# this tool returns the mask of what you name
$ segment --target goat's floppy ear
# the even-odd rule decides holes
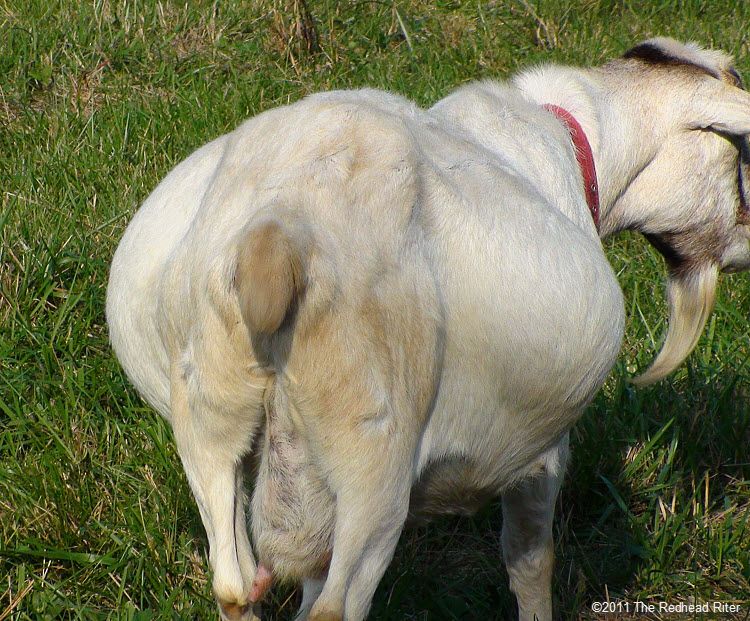
[[[642,386],[656,382],[669,374],[679,366],[691,352],[697,343],[714,305],[719,270],[715,264],[709,263],[693,267],[685,271],[670,270],[667,286],[668,302],[670,313],[669,324],[666,339],[657,357],[650,367],[641,375],[631,380],[635,385]]]
[[[686,113],[687,125],[692,129],[710,129],[727,135],[742,136],[750,134],[750,93],[739,88],[712,78],[706,78],[690,101]]]

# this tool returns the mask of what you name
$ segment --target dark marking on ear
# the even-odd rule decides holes
[[[668,54],[665,50],[655,44],[646,42],[638,45],[625,52],[622,58],[639,60],[650,65],[669,67],[682,67],[694,70],[718,79],[722,79],[720,75],[703,66],[692,63],[685,59]]]

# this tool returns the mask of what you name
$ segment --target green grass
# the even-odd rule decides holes
[[[694,40],[733,52],[747,81],[749,4],[739,1],[667,0],[661,2],[598,0],[503,2],[410,1],[308,2],[319,36],[313,54],[296,26],[301,10],[292,2],[116,2],[109,0],[0,0],[0,587],[0,620],[214,618],[203,530],[166,426],[130,389],[108,346],[103,306],[109,260],[129,218],[162,176],[195,148],[253,114],[320,89],[375,86],[397,91],[428,105],[465,80],[504,75],[541,60],[590,64],[615,56],[640,39],[659,34]],[[671,378],[649,389],[635,390],[625,378],[648,364],[665,329],[661,259],[637,236],[622,236],[606,244],[626,294],[629,316],[626,340],[620,360],[606,386],[573,433],[573,460],[558,507],[555,595],[560,617],[593,619],[590,603],[605,598],[659,602],[724,600],[744,603],[741,613],[720,618],[747,619],[750,614],[750,287],[747,276],[723,277],[715,313],[695,353]],[[406,533],[374,599],[373,619],[505,619],[515,610],[499,555],[500,511],[496,503],[471,520],[450,518]],[[297,594],[281,588],[266,609],[266,619],[291,619]]]

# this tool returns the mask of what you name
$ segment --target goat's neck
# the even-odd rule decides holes
[[[566,109],[577,119],[586,134],[591,146],[597,173],[600,201],[600,233],[601,237],[636,226],[634,215],[619,207],[618,201],[638,174],[648,165],[658,151],[661,137],[649,126],[651,119],[638,118],[643,113],[606,87],[602,73],[595,70],[586,70],[555,66],[542,68],[521,74],[513,81],[526,98],[540,105],[553,104]]]

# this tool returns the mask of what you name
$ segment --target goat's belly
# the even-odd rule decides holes
[[[127,229],[114,255],[107,292],[107,317],[113,349],[131,381],[142,396],[165,417],[169,417],[169,361],[158,323],[158,304],[164,293],[161,289],[162,277],[200,207],[201,202],[221,157],[225,141],[222,137],[202,147],[171,171],[140,207]]]
[[[429,464],[412,488],[410,497],[409,514],[410,519],[417,521],[440,515],[471,515],[498,494],[499,490],[486,476],[474,461],[461,456],[452,456]]]
[[[465,460],[467,465],[458,464],[465,474],[452,484],[457,488],[466,480],[465,493],[473,497],[494,489],[495,494],[527,475],[535,460],[554,445],[569,430],[602,385],[619,352],[624,326],[624,307],[620,287],[598,241],[577,229],[568,219],[532,205],[497,214],[494,230],[506,233],[504,238],[494,237],[479,224],[463,224],[464,237],[453,244],[444,244],[442,276],[445,325],[445,337],[442,372],[433,409],[418,448],[414,478],[418,482],[434,463],[455,455]]]
[[[418,518],[430,515],[451,514],[471,514],[487,502],[532,473],[540,457],[554,447],[577,420],[606,375],[612,363],[607,358],[593,374],[582,371],[579,376],[569,375],[570,399],[555,392],[555,382],[560,378],[550,379],[550,395],[545,399],[540,395],[539,380],[528,379],[527,384],[487,373],[480,382],[477,371],[467,359],[453,367],[454,373],[444,375],[434,409],[418,445],[409,513]]]

